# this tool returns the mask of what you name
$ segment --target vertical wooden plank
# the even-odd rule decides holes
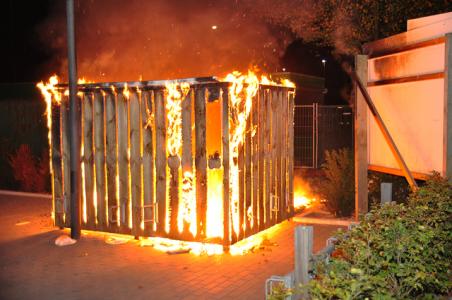
[[[190,89],[190,91],[182,101],[182,143],[183,141],[182,150],[182,159],[181,163],[182,167],[182,173],[184,180],[190,180],[191,186],[193,188],[194,182],[192,182],[193,174],[193,165],[192,142],[192,105],[193,89]],[[190,223],[183,221],[183,237],[191,236],[189,231]],[[190,174],[190,176],[186,178],[185,176],[186,172]],[[189,195],[185,196],[189,198]]]
[[[289,192],[289,196],[290,216],[294,216],[294,183],[293,185],[294,179],[294,92],[289,92],[288,98],[289,96],[288,115],[287,121],[288,125],[288,166],[288,176]]]
[[[158,207],[158,214],[157,231],[161,234],[165,233],[166,223],[166,141],[165,110],[163,91],[161,90],[155,90],[155,115],[156,137],[155,161],[156,173],[156,199]]]
[[[82,106],[83,114],[83,119],[82,123],[83,131],[83,155],[82,160],[84,164],[84,179],[85,192],[86,214],[87,217],[86,222],[86,229],[94,229],[96,225],[95,207],[94,191],[94,175],[93,168],[94,170],[93,147],[93,123],[92,94],[86,91],[83,96]]]
[[[238,164],[239,176],[238,174],[239,180],[239,206],[238,204],[239,210],[239,231],[237,235],[238,240],[240,240],[244,238],[244,233],[245,235],[244,229],[245,215],[246,217],[245,210],[245,166],[244,157],[245,145],[243,144],[239,146],[238,151]]]
[[[271,209],[271,223],[272,225],[276,223],[278,218],[279,199],[278,182],[278,155],[278,117],[278,96],[276,91],[273,88],[270,92],[271,96],[271,110],[272,118],[271,139],[271,152],[272,150],[271,159],[272,168],[271,173],[271,183],[272,203],[273,207]]]
[[[128,100],[125,96],[122,91],[118,91],[117,98],[117,125],[118,135],[117,139],[118,145],[118,165],[119,187],[120,225],[120,233],[126,233],[130,231],[129,208],[129,175],[128,168],[129,164],[128,149]]]
[[[176,155],[168,157],[168,164],[170,173],[169,190],[170,219],[170,236],[174,238],[178,237],[178,230],[177,225],[179,205],[179,172],[180,160],[179,156]]]
[[[63,96],[60,109],[61,143],[62,166],[63,180],[63,197],[64,201],[65,223],[65,227],[70,227],[70,197],[71,193],[70,176],[70,157],[69,124],[69,101],[67,96]]]
[[[265,103],[266,99],[264,87],[260,87],[259,92],[259,105],[258,114],[259,118],[257,127],[258,143],[258,159],[258,173],[259,180],[258,185],[258,192],[259,214],[259,232],[265,228],[265,214],[266,210],[265,201],[265,168],[266,150],[265,137],[266,133],[265,130],[267,121],[266,114]]]
[[[284,208],[284,200],[282,188],[283,177],[282,176],[282,143],[283,139],[282,120],[282,111],[283,105],[281,97],[281,88],[275,88],[276,104],[276,115],[277,113],[276,120],[277,121],[276,128],[276,194],[278,198],[278,207],[276,223],[281,222]]]
[[[117,176],[117,127],[116,116],[117,118],[116,109],[116,95],[110,90],[106,91],[105,100],[106,128],[106,168],[107,186],[108,208],[108,223],[109,231],[115,232],[118,230],[119,220],[119,194]]]
[[[203,238],[205,234],[207,199],[207,169],[206,146],[206,97],[205,88],[196,88],[195,105],[195,133],[196,139],[195,146],[196,152],[195,156],[196,178],[196,191],[197,213],[197,233],[199,238]]]
[[[105,174],[105,151],[104,140],[105,136],[104,125],[104,101],[102,93],[98,90],[94,92],[93,107],[94,119],[93,123],[94,141],[94,156],[96,183],[97,210],[98,228],[105,231],[107,223],[107,212]]]
[[[250,113],[246,122],[245,139],[244,144],[245,142],[244,149],[245,150],[244,157],[244,163],[245,179],[244,183],[245,189],[245,224],[244,222],[245,228],[245,236],[249,236],[251,234],[252,210],[252,197],[251,193],[252,185],[251,169],[252,167],[251,163],[252,149],[251,137],[252,133],[251,134],[252,126],[252,113],[253,107]]]
[[[355,217],[357,221],[359,216],[368,212],[368,193],[367,174],[368,170],[367,153],[367,104],[361,92],[360,92],[355,83],[355,106],[354,104],[355,112],[355,130],[354,134],[355,162]],[[365,86],[367,86],[367,70],[368,66],[367,61],[367,56],[363,55],[357,55],[355,58],[355,63],[357,74]]]
[[[229,249],[230,243],[230,189],[229,174],[230,170],[229,159],[229,106],[229,100],[228,89],[224,87],[222,97],[222,143],[223,165],[223,230],[224,234],[223,243],[223,247],[225,251]]]
[[[258,202],[259,180],[258,166],[259,158],[259,143],[259,133],[258,129],[259,123],[259,110],[260,94],[261,90],[259,87],[253,102],[252,111],[252,130],[251,134],[252,156],[252,181],[251,185],[252,201],[253,212],[252,229],[253,233],[257,232],[258,226],[259,226],[258,222],[259,218]]]
[[[281,152],[281,205],[281,221],[287,219],[288,198],[287,195],[287,142],[287,130],[288,122],[287,109],[288,105],[287,89],[281,87],[280,96],[280,103],[281,107],[280,111],[281,113],[280,117],[281,141],[280,146]]]
[[[265,214],[265,226],[267,229],[271,224],[272,212],[271,201],[272,203],[271,195],[272,191],[271,186],[272,182],[272,178],[271,174],[272,172],[271,137],[271,124],[272,120],[271,107],[271,95],[269,90],[265,88],[265,106],[264,108],[266,112],[265,115],[266,119],[265,126],[264,144],[265,150],[265,205],[266,209]]]
[[[132,235],[137,236],[142,235],[141,225],[142,217],[142,200],[141,187],[142,185],[141,176],[141,114],[140,107],[141,105],[139,96],[137,91],[132,91],[130,94],[129,106],[130,104],[130,114],[129,118],[130,126],[130,164],[131,186],[131,199],[128,200],[132,202]]]
[[[153,144],[153,130],[154,126],[153,103],[153,91],[142,91],[142,107],[141,111],[143,153],[143,207],[144,229],[143,236],[150,236],[153,231],[154,218],[156,214],[154,203],[154,177]]]
[[[54,210],[55,225],[61,228],[64,227],[64,202],[63,197],[62,166],[61,147],[60,114],[60,104],[52,100],[51,109],[52,126],[51,129],[51,147],[52,173],[52,179]]]

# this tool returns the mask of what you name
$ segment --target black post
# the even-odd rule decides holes
[[[69,116],[70,124],[70,170],[71,198],[71,238],[76,239],[80,239],[81,227],[80,198],[80,190],[81,184],[80,180],[81,176],[80,165],[80,124],[79,120],[80,112],[80,105],[77,99],[77,77],[76,60],[74,20],[74,4],[73,0],[66,0],[67,24],[67,33],[69,88],[69,92],[70,112]]]

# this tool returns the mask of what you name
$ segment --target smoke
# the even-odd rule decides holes
[[[226,0],[187,0],[183,1],[147,0],[78,0],[76,4],[76,35],[78,70],[79,77],[85,76],[88,80],[101,81],[122,81],[137,80],[141,77],[145,80],[222,75],[236,69],[245,70],[252,65],[258,65],[262,70],[274,71],[285,45],[276,38],[264,21],[250,14],[239,2]],[[64,1],[59,1],[52,15],[38,28],[42,39],[55,53],[53,61],[49,62],[51,68],[64,79],[67,72],[66,50],[66,25]]]

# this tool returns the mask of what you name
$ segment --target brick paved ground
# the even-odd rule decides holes
[[[286,274],[293,269],[293,222],[284,222],[269,240],[279,245],[242,256],[223,255],[208,257],[189,254],[169,255],[158,251],[150,247],[140,247],[134,242],[121,245],[108,245],[99,237],[85,237],[73,246],[61,247],[54,246],[54,241],[62,232],[53,228],[50,221],[50,201],[46,199],[0,195],[0,299],[188,299],[264,299],[264,282],[269,276]],[[320,250],[325,244],[325,240],[338,228],[334,226],[320,225],[314,227],[315,244],[314,251]],[[31,222],[20,226],[15,224],[25,221]]]

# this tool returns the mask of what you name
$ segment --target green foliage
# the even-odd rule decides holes
[[[325,151],[325,162],[322,167],[325,177],[318,186],[318,192],[325,200],[325,206],[329,211],[338,216],[350,216],[354,209],[354,169],[353,158],[350,150],[345,148],[337,150]]]
[[[430,299],[450,293],[452,286],[451,279],[452,237],[452,185],[435,174],[428,182],[415,193],[410,196],[406,204],[387,204],[374,209],[361,220],[360,224],[347,233],[339,232],[337,248],[329,262],[321,262],[316,265],[316,279],[311,281],[308,287],[313,299]]]

